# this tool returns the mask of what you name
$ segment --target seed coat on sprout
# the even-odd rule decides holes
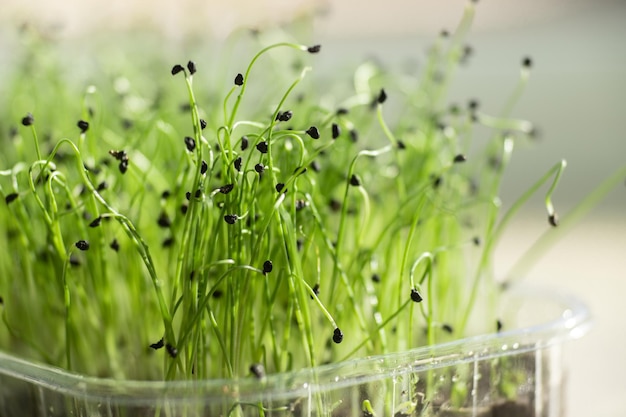
[[[196,66],[195,62],[191,61],[188,61],[187,66],[188,69],[190,74],[191,75],[195,74],[197,69],[196,70]]]
[[[21,122],[23,126],[32,126],[30,125],[34,124],[34,117],[31,113],[27,113],[27,115],[26,116],[22,118]]]
[[[532,67],[533,63],[532,58],[528,57],[524,57],[522,61],[522,65],[523,67],[528,69]]]
[[[453,162],[455,163],[459,163],[466,162],[467,159],[465,155],[461,154],[458,154],[454,157]]]
[[[244,78],[242,74],[240,73],[238,73],[235,78],[234,80],[234,84],[237,86],[242,86],[244,82]]]
[[[313,126],[311,126],[306,132],[311,138],[315,139],[319,139],[320,137],[319,131],[317,127]]]
[[[231,192],[233,190],[234,186],[234,184],[233,183],[229,183],[224,185],[219,188],[219,192],[223,194],[227,194]]]
[[[336,139],[340,136],[341,132],[341,130],[338,124],[337,123],[333,123],[331,127],[332,133],[332,139]]]
[[[88,242],[85,240],[80,240],[75,243],[76,248],[77,248],[82,251],[84,251],[88,250],[90,246]]]
[[[265,377],[265,369],[262,363],[256,363],[251,365],[249,369],[250,371],[256,378],[261,379]]]
[[[334,329],[333,338],[332,338],[334,343],[339,344],[343,341],[343,338],[344,336],[341,330],[338,327]]]
[[[16,200],[19,196],[19,194],[17,193],[11,193],[5,196],[5,202],[7,205],[11,203]]]
[[[352,174],[351,178],[350,179],[350,185],[357,187],[361,185],[361,181],[357,174]]]
[[[241,151],[245,151],[248,147],[249,145],[249,141],[247,137],[245,135],[241,137],[241,146],[240,144]]]
[[[283,112],[278,112],[276,118],[277,121],[285,122],[290,120],[292,118],[293,114],[291,110],[287,110]]]
[[[381,88],[381,89],[377,98],[377,103],[379,104],[383,104],[387,99],[387,95],[385,90]]]
[[[184,139],[185,144],[187,149],[189,152],[193,152],[195,150],[196,146],[196,140],[189,136],[186,136]]]
[[[549,215],[548,219],[549,223],[552,227],[557,227],[559,224],[559,219],[557,213],[552,213],[554,214]]]
[[[416,288],[413,288],[412,287],[410,296],[412,301],[418,303],[424,300],[423,299],[423,298]]]
[[[77,123],[77,127],[81,130],[81,133],[86,133],[86,132],[89,128],[89,124],[88,122],[83,120],[79,120]]]
[[[178,354],[177,348],[167,342],[166,347],[166,349],[168,353],[171,358],[176,358]]]
[[[313,54],[315,53],[319,53],[321,49],[321,45],[317,44],[309,47],[307,49],[308,52]]]
[[[224,216],[224,220],[227,221],[225,222],[232,225],[236,223],[238,219],[238,216],[235,214],[228,214]]]
[[[164,347],[164,341],[162,337],[160,340],[154,343],[150,344],[150,348],[156,350],[160,349]]]
[[[260,153],[265,154],[268,152],[268,145],[266,141],[260,141],[256,146],[256,148]]]
[[[175,65],[174,65],[171,71],[171,74],[174,75],[178,74],[179,72],[184,71],[184,67],[182,65],[178,64],[177,64]]]

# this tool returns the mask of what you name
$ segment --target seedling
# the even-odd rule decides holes
[[[199,63],[152,65],[153,90],[135,94],[133,103],[106,82],[84,94],[81,109],[74,104],[82,98],[31,93],[37,110],[25,108],[3,114],[3,119],[23,125],[0,157],[0,191],[5,202],[0,209],[0,302],[1,306],[0,348],[79,373],[123,379],[178,379],[255,378],[367,355],[381,354],[447,341],[481,331],[502,331],[503,324],[494,311],[478,318],[472,315],[478,302],[503,290],[491,271],[494,249],[503,231],[520,207],[548,184],[545,201],[549,226],[562,228],[551,199],[566,162],[558,162],[542,176],[504,213],[500,213],[499,188],[515,142],[529,138],[533,124],[509,117],[532,68],[531,58],[523,58],[521,76],[500,116],[491,114],[473,99],[451,111],[445,95],[451,76],[469,52],[462,42],[475,8],[469,3],[458,33],[436,40],[420,78],[401,80],[368,62],[354,72],[355,91],[327,100],[313,84],[305,82],[309,68],[296,72],[276,61],[274,71],[266,71],[271,52],[282,48],[313,67],[322,47],[288,43],[265,45],[251,60],[245,71],[222,81],[225,93],[219,104],[209,94],[195,95],[210,88],[203,76],[209,71]],[[478,123],[490,128],[492,136],[481,150],[471,145],[473,132]],[[276,71],[283,75],[269,93],[256,90]],[[17,73],[13,87],[17,97],[31,80]],[[74,92],[70,81],[57,75],[50,83]],[[388,104],[401,109],[389,126],[385,115]],[[454,401],[462,402],[468,387],[459,381]],[[62,109],[52,118],[44,113],[52,107]],[[368,399],[362,413],[375,415]],[[79,120],[71,131],[63,128],[66,122]],[[597,193],[580,210],[602,197]],[[41,140],[38,132],[53,132]]]

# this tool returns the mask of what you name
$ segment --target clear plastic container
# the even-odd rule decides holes
[[[80,376],[47,366],[28,362],[0,352],[0,417],[79,416],[92,417],[185,416],[334,416],[338,417],[389,416],[461,416],[554,417],[564,415],[563,393],[564,377],[561,353],[563,342],[583,335],[590,326],[590,313],[577,299],[552,292],[516,291],[502,299],[502,314],[518,324],[516,329],[383,356],[371,357],[259,379],[159,382],[117,381]]]

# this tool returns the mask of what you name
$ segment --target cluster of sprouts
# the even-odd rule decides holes
[[[488,309],[502,288],[492,275],[492,254],[502,232],[519,207],[545,185],[549,225],[559,224],[550,198],[566,163],[559,162],[536,181],[505,214],[500,212],[499,187],[515,143],[533,134],[532,124],[509,116],[530,74],[531,59],[522,60],[520,81],[500,115],[483,112],[475,99],[464,108],[446,102],[446,89],[457,66],[468,59],[470,49],[462,42],[475,10],[471,2],[456,33],[441,35],[430,50],[422,74],[414,79],[399,78],[368,61],[354,71],[354,88],[336,79],[337,86],[319,85],[307,75],[324,48],[285,42],[265,46],[217,88],[206,81],[209,70],[191,60],[185,65],[152,64],[151,84],[135,88],[131,77],[104,78],[89,85],[82,96],[66,96],[74,89],[56,66],[35,90],[27,74],[33,58],[26,59],[22,73],[17,75],[12,94],[34,105],[1,114],[2,126],[22,123],[19,129],[5,129],[2,134],[0,232],[0,348],[77,372],[121,379],[196,379],[258,377],[363,356],[431,345],[481,331],[501,331],[507,321]],[[481,147],[472,143],[476,125],[489,127],[491,137]],[[295,64],[272,58],[275,53],[286,51]]]

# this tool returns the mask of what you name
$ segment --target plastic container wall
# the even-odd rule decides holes
[[[106,417],[294,416],[313,417],[413,416],[556,417],[565,415],[563,400],[564,378],[561,355],[564,341],[582,336],[590,325],[590,316],[584,306],[573,298],[533,292],[518,292],[502,301],[507,314],[521,325],[516,330],[484,335],[389,355],[366,358],[259,379],[158,382],[116,381],[81,376],[25,361],[0,352],[0,417],[59,417],[63,416]]]

